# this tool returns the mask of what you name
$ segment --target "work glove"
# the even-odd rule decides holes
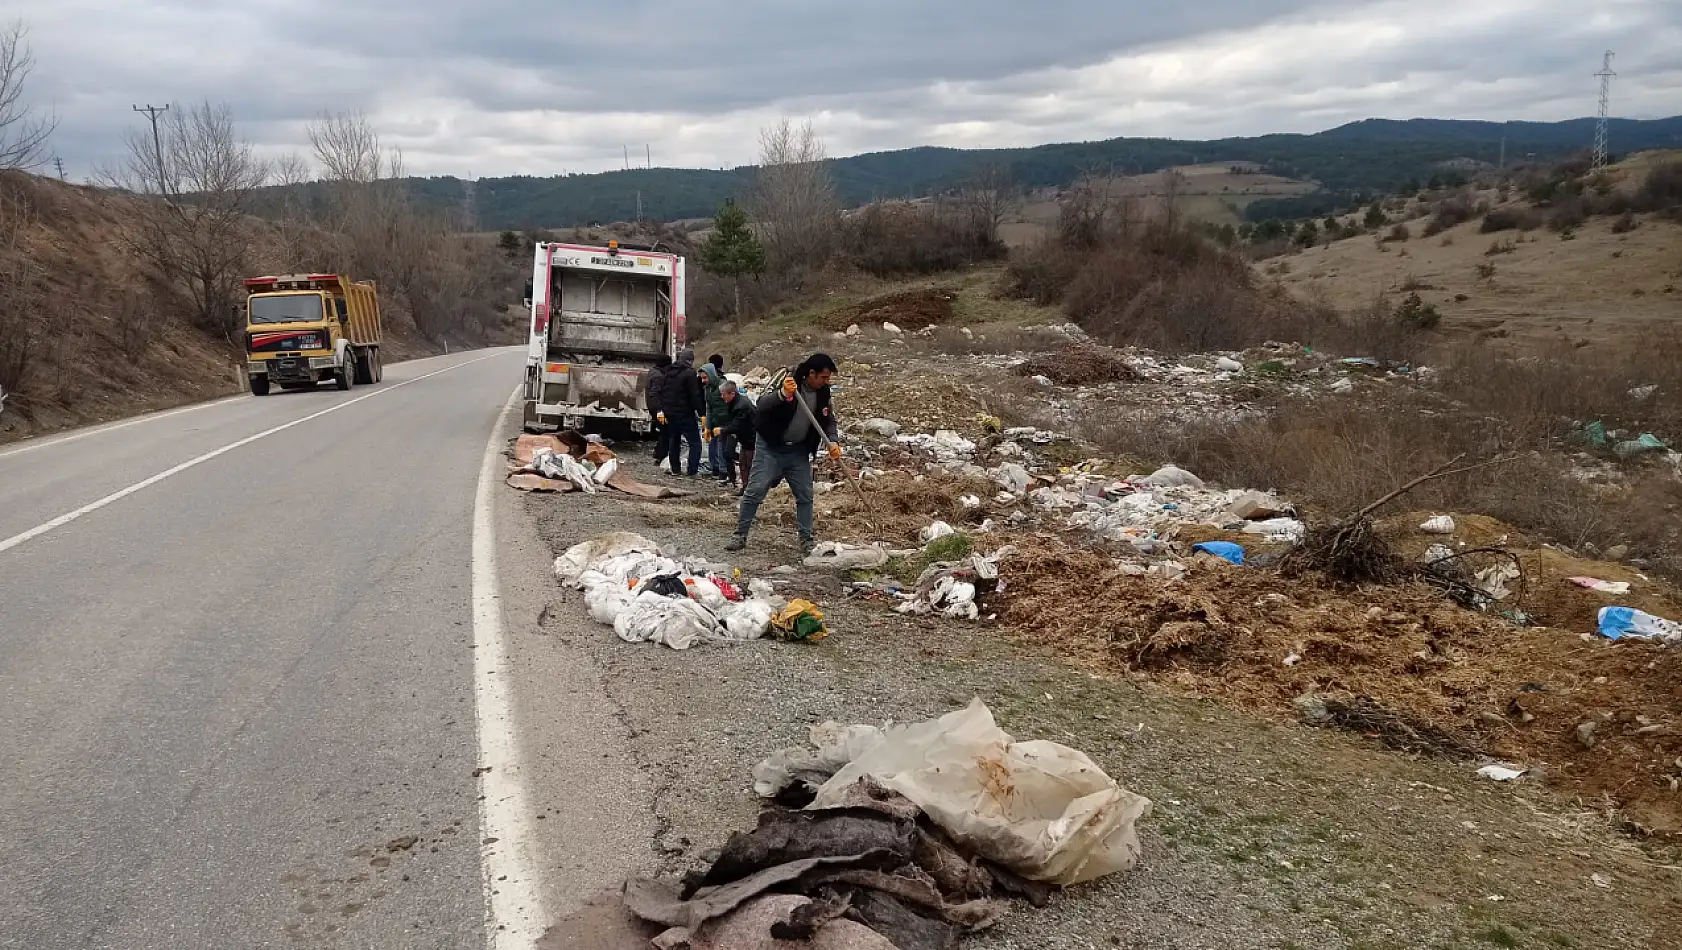
[[[786,377],[782,386],[783,400],[790,401],[794,399],[798,388],[798,382],[792,377]]]
[[[657,420],[661,425],[665,425],[667,422],[667,418],[664,412],[658,412],[656,415]]]
[[[831,460],[838,461],[843,457],[843,449],[841,445],[837,443],[831,442],[828,447],[829,456]]]
[[[712,431],[712,437],[717,438],[721,436],[723,432],[723,428],[714,428]]]

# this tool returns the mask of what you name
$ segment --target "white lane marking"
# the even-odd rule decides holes
[[[94,426],[57,437],[44,437],[28,439],[14,447],[0,452],[0,460],[40,449],[71,443],[93,436],[210,407],[253,398],[248,392],[164,411],[147,414],[123,421]],[[392,366],[411,366],[437,359],[446,358],[447,353],[392,364]]]
[[[499,353],[467,361],[398,383],[394,383],[372,393],[349,399],[307,416],[273,427],[198,456],[21,533],[0,541],[0,553],[16,547],[175,475],[241,447],[312,420],[346,408],[362,401],[384,395],[404,386],[478,362],[504,355]]]
[[[522,391],[516,389],[498,416],[487,443],[475,499],[471,554],[471,587],[474,639],[474,675],[480,776],[482,840],[493,842],[481,846],[481,866],[486,905],[486,929],[491,950],[526,950],[535,944],[547,922],[538,890],[526,789],[519,754],[496,563],[496,547],[493,515],[495,488],[503,483],[501,430]]]
[[[218,405],[250,398],[250,394],[241,394],[160,412],[145,415],[116,423],[94,427],[61,437],[38,440],[28,440],[19,446],[0,452],[0,460],[44,448],[75,442],[89,437]]]

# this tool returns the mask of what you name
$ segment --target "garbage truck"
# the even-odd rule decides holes
[[[524,393],[524,427],[534,432],[560,428],[628,431],[642,435],[652,429],[645,384],[660,355],[675,356],[685,337],[685,260],[677,254],[611,241],[605,246],[536,243],[533,277],[527,291],[530,331]]]
[[[256,277],[244,280],[247,296],[245,309],[247,372],[253,395],[267,396],[275,386],[287,390],[313,387],[331,379],[339,390],[349,390],[353,385],[377,383],[384,377],[380,351],[382,328],[376,284],[371,281],[353,281],[343,275],[319,273]]]

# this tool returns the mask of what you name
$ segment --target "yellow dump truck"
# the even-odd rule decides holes
[[[372,281],[357,282],[337,274],[299,274],[245,279],[247,295],[246,324],[247,370],[253,395],[267,395],[275,385],[283,389],[307,388],[330,379],[343,391],[355,385],[375,383],[384,378],[380,355],[381,321],[376,286]]]

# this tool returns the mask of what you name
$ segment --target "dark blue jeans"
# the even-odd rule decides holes
[[[726,475],[725,454],[723,441],[725,436],[721,435],[712,439],[708,444],[708,455],[709,469],[713,475]]]
[[[686,413],[675,417],[668,412],[669,463],[672,474],[680,474],[680,456],[683,442],[686,438],[689,446],[687,474],[693,476],[698,474],[700,459],[700,441],[698,419],[693,413]]]
[[[786,480],[795,498],[797,521],[802,542],[814,541],[813,492],[813,477],[812,458],[803,447],[772,446],[762,439],[756,439],[752,467],[740,505],[737,535],[746,537],[756,518],[757,512],[771,489],[780,481]]]

